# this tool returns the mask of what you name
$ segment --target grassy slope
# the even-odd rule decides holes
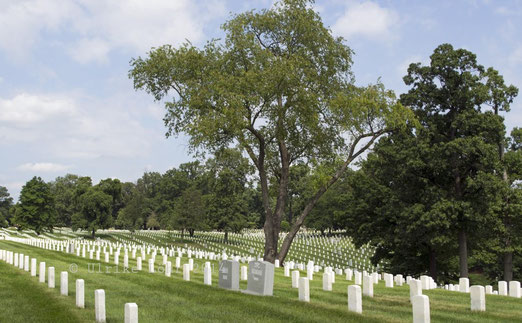
[[[348,322],[411,322],[411,306],[409,302],[409,286],[385,288],[382,282],[374,288],[375,298],[363,297],[363,316],[347,312],[346,293],[348,282],[338,275],[332,292],[322,292],[322,275],[316,274],[310,286],[311,303],[305,304],[297,301],[297,290],[291,288],[291,279],[283,276],[282,268],[276,270],[274,297],[258,297],[224,290],[217,288],[217,271],[213,271],[213,286],[203,286],[202,261],[195,260],[195,272],[191,274],[191,282],[182,281],[182,273],[175,270],[170,278],[161,273],[148,274],[146,261],[143,263],[144,273],[88,273],[88,264],[95,261],[53,251],[45,250],[11,242],[0,241],[0,249],[6,249],[27,254],[56,268],[56,290],[49,290],[46,284],[39,284],[37,278],[0,261],[0,322],[94,322],[94,289],[105,289],[108,322],[122,322],[124,303],[133,302],[138,303],[140,322],[206,321],[232,321],[315,322],[319,321]],[[488,295],[486,303],[487,313],[472,313],[469,309],[470,295],[439,290],[424,291],[430,297],[432,322],[509,322],[522,321],[522,299]],[[78,273],[69,273],[69,297],[59,296],[59,273],[68,269],[71,263],[78,264]],[[75,308],[75,281],[78,277],[85,280],[86,309]],[[162,258],[158,256],[155,261],[158,267]],[[246,288],[246,282],[241,282],[241,289]],[[131,258],[130,265],[134,267],[135,263]],[[124,260],[121,254],[120,263]]]

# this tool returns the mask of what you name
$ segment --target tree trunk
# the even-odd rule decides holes
[[[513,280],[513,252],[505,252],[503,256],[504,274],[504,279],[505,281],[509,282]]]
[[[459,239],[459,258],[460,276],[461,278],[466,277],[468,277],[468,261],[467,240],[466,231],[462,228],[459,232],[458,241]]]
[[[265,223],[265,247],[264,260],[269,262],[274,263],[278,255],[278,245],[279,235],[281,228],[281,221],[283,216],[288,195],[289,172],[290,166],[290,156],[283,136],[279,134],[278,143],[279,152],[281,163],[280,175],[279,182],[278,193],[274,212],[267,213],[267,217]],[[282,131],[283,127],[282,123],[284,116],[278,116],[278,124],[277,128]],[[282,99],[281,96],[278,100],[278,104],[282,106]]]
[[[283,263],[288,253],[293,240],[304,222],[305,218],[310,214],[313,208],[318,201],[327,190],[332,185],[342,176],[350,163],[370,147],[380,135],[384,134],[385,130],[371,134],[371,138],[366,144],[357,151],[355,151],[357,145],[361,140],[370,136],[370,135],[364,134],[355,139],[350,148],[349,154],[346,160],[343,164],[330,179],[325,185],[320,188],[308,202],[300,215],[296,219],[284,239],[280,250],[278,256],[280,263]]]
[[[228,243],[228,231],[225,231],[224,239],[224,243]]]
[[[95,239],[95,229],[92,229],[92,239]]]
[[[184,227],[181,231],[181,239],[184,240],[184,229],[185,231]]]
[[[194,235],[195,230],[194,229],[190,229],[188,230],[189,232],[189,236],[191,237],[195,236]]]
[[[434,249],[430,248],[429,260],[430,264],[430,275],[436,282],[437,278],[437,270],[436,253]]]

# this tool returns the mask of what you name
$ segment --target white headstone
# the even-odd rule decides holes
[[[36,258],[32,258],[31,261],[31,276],[34,277],[36,276],[37,263],[37,259]]]
[[[508,286],[506,281],[499,281],[498,284],[498,294],[502,296],[507,296],[508,294]]]
[[[204,271],[204,284],[207,285],[212,285],[212,276],[210,262],[206,262],[205,264]]]
[[[165,274],[167,277],[171,277],[172,265],[173,264],[169,261],[167,261],[165,265],[166,266],[165,269]]]
[[[427,290],[430,289],[430,281],[429,279],[430,277],[426,275],[421,275],[420,278],[421,283],[421,287],[423,290]]]
[[[84,280],[82,279],[77,279],[76,282],[76,306],[80,308],[84,308],[85,307],[84,286]]]
[[[345,270],[346,274],[346,280],[350,280],[351,282],[353,275],[353,271],[351,269],[347,269]]]
[[[307,276],[308,280],[313,280],[314,271],[314,267],[309,265],[307,268]]]
[[[354,274],[355,278],[355,282],[353,282],[357,285],[361,285],[362,283],[362,273],[357,271]]]
[[[486,287],[485,285],[485,293],[488,294],[493,294],[493,287],[491,285],[487,285]]]
[[[348,287],[348,310],[354,312],[361,314],[362,312],[362,302],[361,287],[358,285],[351,285],[349,286]]]
[[[246,266],[241,266],[241,280],[247,280],[248,278],[248,267]]]
[[[509,284],[509,296],[517,298],[521,298],[521,285],[519,281],[510,281]]]
[[[332,277],[331,273],[327,272],[326,271],[323,275],[323,290],[326,291],[332,291]]]
[[[104,290],[100,289],[96,290],[95,291],[95,316],[96,322],[106,323],[105,299],[105,294]]]
[[[66,271],[64,271],[60,273],[60,289],[61,295],[66,296],[68,296],[68,272]]]
[[[366,296],[373,297],[373,277],[368,275],[365,275],[363,278],[363,295]]]
[[[292,288],[298,288],[299,284],[300,272],[297,270],[293,271],[292,272]]]
[[[148,267],[149,273],[154,273],[154,258],[153,260],[152,258],[148,260]]]
[[[476,285],[472,286],[471,286],[470,290],[471,302],[471,310],[474,311],[485,311],[486,309],[485,296],[485,291],[483,286]]]
[[[428,296],[424,295],[417,295],[412,298],[413,319],[413,323],[430,323],[430,311],[429,300]]]
[[[422,295],[422,289],[421,282],[420,280],[412,279],[410,281],[410,299],[411,303],[413,301],[413,297],[420,295]]]
[[[29,266],[29,256],[26,255],[24,258],[24,270],[28,272],[30,267]]]
[[[139,271],[143,270],[142,269],[142,257],[137,257],[137,264],[136,269]]]
[[[188,263],[183,265],[183,280],[188,281],[190,281],[190,263],[189,265]]]
[[[310,297],[309,282],[308,278],[304,277],[303,277],[299,279],[299,284],[298,282],[299,287],[298,288],[299,300],[302,301],[306,302],[310,302]]]
[[[55,288],[55,268],[53,267],[49,267],[48,270],[48,288]]]
[[[465,277],[459,279],[459,291],[462,292],[469,293],[469,279]]]
[[[393,288],[393,275],[391,274],[387,274],[386,272],[385,277],[385,287],[389,288]]]
[[[125,307],[124,314],[124,323],[138,323],[138,307],[136,303],[126,303],[124,309]]]
[[[40,262],[39,275],[39,282],[41,283],[45,283],[46,269],[46,263],[44,262]]]

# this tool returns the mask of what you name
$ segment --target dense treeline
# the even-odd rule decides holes
[[[18,204],[14,205],[5,188],[1,188],[0,211],[0,225],[5,226],[9,224],[22,229],[30,228],[39,233],[53,228],[65,226],[90,231],[94,237],[97,229],[115,228],[132,230],[141,229],[177,229],[192,235],[195,230],[215,230],[238,233],[244,228],[260,227],[259,192],[249,178],[251,169],[239,152],[233,149],[224,149],[203,164],[198,161],[183,164],[164,173],[148,172],[134,183],[108,178],[93,186],[91,178],[68,174],[46,184],[40,177],[35,177],[26,183],[21,191]]]

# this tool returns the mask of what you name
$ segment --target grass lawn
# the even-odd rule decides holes
[[[298,289],[291,289],[291,277],[283,277],[283,268],[276,268],[274,297],[259,297],[217,288],[217,262],[213,262],[213,286],[204,286],[202,269],[205,260],[195,260],[195,271],[191,273],[191,282],[182,281],[182,271],[174,270],[170,278],[159,271],[153,274],[148,273],[147,261],[142,262],[144,271],[136,273],[122,273],[121,266],[117,274],[114,264],[107,274],[105,266],[110,264],[101,263],[101,272],[89,272],[89,263],[98,263],[97,261],[7,241],[0,241],[0,248],[28,255],[56,268],[56,289],[50,289],[26,272],[0,261],[0,322],[94,322],[94,289],[105,289],[107,322],[122,322],[124,317],[124,304],[130,302],[138,303],[140,322],[174,322],[181,321],[204,322],[408,322],[412,320],[411,306],[409,302],[409,286],[385,288],[382,281],[374,287],[374,298],[363,297],[363,315],[351,313],[347,311],[347,285],[354,283],[345,280],[343,276],[337,276],[332,292],[322,292],[322,274],[318,272],[310,283],[310,303],[298,302]],[[490,295],[486,296],[486,312],[479,313],[470,311],[470,299],[469,294],[439,290],[423,291],[430,298],[431,322],[522,322],[522,299]],[[75,308],[75,280],[79,278],[85,279],[85,309]],[[60,296],[60,271],[69,271],[69,296]],[[162,256],[156,256],[156,270],[161,265]],[[77,272],[70,272],[71,263],[77,265]],[[130,266],[135,268],[135,260],[129,259]],[[246,281],[241,281],[241,289],[246,289]],[[120,267],[123,262],[123,252],[120,257]],[[182,264],[187,262],[187,258],[182,258]]]

